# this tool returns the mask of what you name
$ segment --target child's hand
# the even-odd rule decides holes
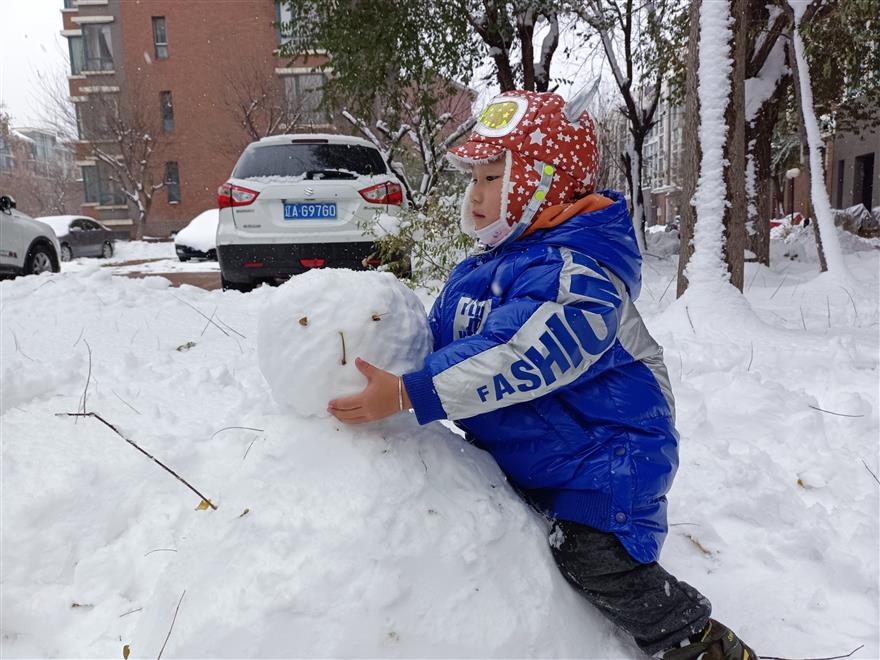
[[[410,408],[410,401],[405,389],[399,382],[398,376],[378,368],[357,357],[354,365],[368,380],[367,387],[358,394],[350,397],[329,401],[328,412],[341,421],[350,424],[356,424],[379,420],[399,412],[401,408],[399,393],[403,394],[403,409]]]

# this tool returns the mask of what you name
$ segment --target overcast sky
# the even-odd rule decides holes
[[[38,72],[49,74],[65,67],[67,47],[66,39],[60,36],[62,17],[60,10],[63,5],[62,0],[0,0],[0,22],[3,28],[0,40],[0,102],[11,116],[13,126],[27,126],[38,122],[40,114],[38,108],[39,88],[36,81]]]

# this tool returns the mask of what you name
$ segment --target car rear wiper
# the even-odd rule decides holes
[[[355,179],[358,177],[354,173],[346,171],[333,169],[322,169],[320,170],[309,170],[305,172],[305,178],[309,180],[318,179]]]

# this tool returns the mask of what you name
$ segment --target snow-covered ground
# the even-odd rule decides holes
[[[164,657],[638,657],[638,650],[575,595],[558,573],[545,543],[546,524],[519,502],[490,458],[438,423],[420,429],[408,414],[372,427],[347,428],[330,419],[303,418],[278,407],[257,365],[257,318],[275,290],[262,288],[248,294],[170,287],[167,279],[111,277],[113,269],[91,265],[0,283],[0,435],[2,439],[1,656],[6,657],[120,657],[126,644],[134,657],[156,657],[168,635]],[[841,235],[847,268],[856,282],[848,290],[818,272],[810,231],[795,230],[772,245],[773,267],[747,265],[745,305],[675,296],[676,259],[669,248],[670,233],[649,236],[640,309],[666,352],[681,432],[681,466],[670,496],[670,532],[661,563],[712,599],[716,616],[736,629],[760,654],[790,657],[840,656],[863,644],[852,658],[878,658],[878,501],[878,354],[879,243]],[[200,498],[94,418],[57,417],[86,407],[189,481],[219,509],[196,510]],[[118,259],[174,258],[170,242],[161,257],[116,254]]]
[[[81,257],[61,264],[61,273],[81,273],[85,271],[93,271],[100,268],[119,275],[134,272],[157,273],[219,271],[219,264],[215,261],[195,261],[181,262],[176,255],[174,242],[168,241],[156,242],[138,241],[115,241],[113,258],[108,259]],[[130,265],[121,265],[133,261],[144,262]]]

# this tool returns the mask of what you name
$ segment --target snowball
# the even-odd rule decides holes
[[[399,375],[421,369],[433,343],[424,308],[414,293],[389,273],[352,271],[341,269],[309,271],[293,278],[272,293],[260,314],[258,326],[258,353],[260,369],[279,405],[303,416],[327,416],[326,407],[331,399],[356,394],[366,386],[366,378],[355,368],[355,358],[359,357],[380,368]]]

